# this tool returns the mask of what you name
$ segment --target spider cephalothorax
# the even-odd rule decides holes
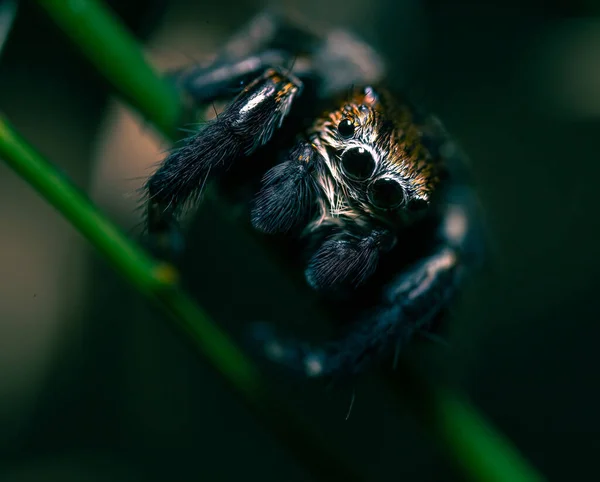
[[[306,282],[325,296],[332,292],[346,297],[356,309],[348,333],[320,350],[282,339],[262,328],[256,335],[271,358],[313,376],[358,371],[377,354],[405,344],[419,331],[424,331],[450,301],[465,273],[478,264],[481,241],[476,204],[464,175],[462,155],[436,119],[420,113],[383,87],[383,64],[374,51],[347,32],[333,30],[321,36],[267,13],[254,20],[242,36],[236,37],[211,64],[179,74],[178,83],[197,103],[225,102],[225,107],[216,117],[169,155],[147,184],[149,230],[153,235],[175,229],[181,208],[198,197],[208,178],[230,179],[241,168],[243,172],[230,187],[244,184],[258,191],[248,202],[250,223],[259,231],[301,240]]]
[[[328,113],[317,121],[311,130],[313,144],[324,160],[325,167],[317,177],[317,182],[327,201],[322,210],[322,217],[372,218],[394,227],[398,222],[409,223],[413,213],[425,210],[431,201],[433,191],[438,183],[439,159],[435,159],[422,142],[419,133],[408,108],[393,104],[394,100],[384,91],[367,86],[354,91],[350,100],[343,102],[340,108]]]
[[[368,86],[354,91],[350,101],[344,102],[342,106],[316,122],[313,129],[316,147],[325,159],[329,173],[358,210],[376,217],[393,210],[412,211],[422,209],[430,202],[432,193],[438,182],[436,161],[421,141],[420,134],[407,107],[398,105],[385,90],[377,90],[373,87]],[[337,204],[332,195],[330,204]]]

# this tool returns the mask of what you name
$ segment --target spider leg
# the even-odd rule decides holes
[[[310,286],[319,291],[334,290],[348,288],[355,288],[363,284],[376,270],[381,253],[389,250],[395,243],[395,238],[388,230],[380,228],[371,229],[354,227],[343,229],[333,233],[321,245],[312,256],[305,271],[305,276]]]
[[[300,18],[294,18],[280,9],[272,7],[257,15],[228,40],[215,59],[215,63],[226,63],[250,56],[265,50],[281,50],[289,52],[295,55],[309,54],[315,51],[322,41],[323,35],[315,29],[310,28],[310,23]]]
[[[293,66],[294,75],[304,81],[310,79],[311,68],[307,61],[301,61],[296,64],[293,57],[289,53],[279,50],[264,50],[230,62],[213,64],[207,66],[197,65],[177,70],[169,73],[168,77],[173,80],[178,88],[189,95],[197,106],[204,106],[216,100],[228,100],[241,92],[245,86],[268,69],[278,69],[288,71]]]
[[[293,73],[304,81],[310,78],[312,71],[308,58],[322,42],[321,36],[285,15],[277,9],[271,9],[257,15],[228,40],[213,59],[207,63],[173,71],[168,74],[178,87],[190,95],[197,105],[207,104],[215,100],[231,98],[245,84],[268,68],[278,68],[289,70],[293,67]]]
[[[8,37],[15,21],[17,13],[18,6],[18,2],[15,0],[7,0],[0,3],[0,54],[2,54],[4,48]]]
[[[174,225],[178,214],[185,205],[193,201],[201,194],[201,190],[208,177],[215,177],[229,169],[236,159],[250,154],[269,141],[275,130],[281,126],[295,99],[301,92],[302,84],[295,76],[282,73],[274,69],[269,69],[242,91],[222,113],[196,134],[186,139],[181,147],[174,150],[163,162],[157,171],[150,177],[145,186],[148,198],[148,229],[150,234],[163,232]]]
[[[313,209],[316,191],[313,181],[312,174],[319,164],[323,161],[321,156],[308,141],[300,140],[290,152],[286,161],[276,165],[268,171],[263,178],[261,189],[255,199],[251,211],[251,218],[253,226],[260,231],[273,234],[286,232],[304,224],[308,220]]]
[[[228,41],[213,60],[206,64],[171,72],[170,76],[181,89],[189,94],[196,104],[204,105],[218,99],[230,98],[246,83],[267,68],[288,69],[323,98],[346,91],[350,85],[375,83],[384,76],[383,60],[371,47],[345,30],[335,29],[321,32],[309,28],[310,22],[292,18],[276,10],[270,10],[258,15]]]
[[[362,314],[351,329],[342,337],[317,348],[294,340],[280,337],[270,327],[262,326],[254,335],[262,345],[264,353],[268,358],[308,377],[341,376],[360,372],[370,363],[395,350],[395,360],[415,334],[423,328],[449,299],[457,284],[458,267],[457,259],[450,250],[440,250],[439,252],[420,262],[401,275],[388,286],[379,305],[367,312]]]
[[[384,61],[376,51],[358,37],[343,29],[335,28],[320,29],[313,27],[314,21],[275,8],[271,8],[257,16],[229,40],[215,60],[215,64],[228,63],[249,57],[263,51],[276,50],[287,52],[292,59],[299,59],[294,65],[293,72],[301,77],[300,70],[304,69],[302,59],[310,58],[310,69],[320,84],[318,92],[324,98],[344,92],[352,85],[377,83],[385,76]]]

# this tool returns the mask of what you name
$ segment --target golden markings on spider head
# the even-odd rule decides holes
[[[349,97],[341,100],[335,110],[326,112],[313,126],[312,132],[327,147],[339,152],[344,150],[349,144],[363,144],[372,148],[376,154],[380,172],[397,176],[402,179],[414,197],[428,201],[439,181],[438,172],[439,164],[423,143],[421,127],[415,122],[413,113],[408,105],[396,102],[387,92],[368,88],[355,89]],[[350,120],[356,129],[351,139],[342,138],[337,130],[338,124],[345,119]]]

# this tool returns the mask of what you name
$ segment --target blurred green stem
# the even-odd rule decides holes
[[[448,458],[463,471],[466,479],[476,482],[542,482],[546,479],[535,471],[506,438],[501,434],[461,395],[440,387],[436,387],[419,375],[417,371],[406,363],[401,363],[395,371],[386,373],[386,377],[400,405],[408,405]]]
[[[177,92],[159,77],[145,60],[142,50],[137,42],[129,33],[121,22],[100,2],[92,0],[39,0],[38,2],[62,29],[72,41],[122,96],[149,120],[169,137],[173,135],[180,119],[181,105]]]
[[[73,224],[112,264],[122,274],[141,292],[159,302],[193,337],[204,353],[223,375],[248,397],[257,394],[260,386],[260,376],[252,364],[209,319],[192,301],[178,290],[177,275],[172,266],[152,259],[125,237],[122,232],[91,205],[87,198],[48,162],[30,147],[11,127],[0,113],[0,156],[22,177],[26,180]]]
[[[424,414],[433,432],[442,443],[444,449],[450,453],[454,462],[462,468],[472,481],[503,482],[507,481],[518,482],[542,481],[544,479],[534,471],[523,457],[513,448],[508,440],[498,432],[464,399],[458,395],[447,390],[438,389],[434,392],[432,407],[428,414]]]
[[[58,178],[52,168],[21,142],[5,123],[0,128],[2,146],[0,150],[14,169],[33,185],[83,232],[140,290],[159,302],[192,337],[201,350],[234,387],[263,415],[263,420],[293,448],[304,455],[301,460],[320,475],[329,474],[331,480],[357,480],[338,460],[332,459],[322,440],[294,417],[290,416],[266,389],[263,379],[252,364],[184,293],[177,289],[168,269],[156,263],[137,250],[62,179]],[[177,96],[144,61],[140,47],[113,15],[98,0],[37,0],[41,5],[95,66],[126,98],[167,136],[172,137],[180,112]],[[403,385],[402,398],[410,404],[436,438],[463,468],[469,479],[480,482],[535,482],[544,480],[475,410],[457,395],[431,387],[423,380],[413,378]]]

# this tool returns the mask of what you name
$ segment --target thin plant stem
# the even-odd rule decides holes
[[[129,33],[126,28],[112,12],[101,2],[93,0],[39,0],[38,2],[74,44],[126,101],[147,117],[156,127],[169,136],[173,135],[180,119],[181,109],[181,102],[174,87],[163,81],[145,59],[143,52],[138,43]]]
[[[507,438],[494,429],[488,421],[463,397],[446,389],[437,388],[431,398],[433,403],[429,415],[425,414],[428,423],[434,433],[457,465],[459,465],[472,481],[503,482],[507,481],[518,482],[541,482],[545,479],[535,471],[523,457],[510,443]]]
[[[154,260],[129,240],[119,229],[97,210],[75,186],[51,164],[43,158],[17,134],[4,117],[0,116],[0,155],[10,167],[26,180],[94,245],[108,261],[144,295],[155,297],[186,326],[204,352],[221,372],[245,393],[253,393],[258,385],[259,375],[252,365],[209,319],[207,315],[190,300],[178,291],[177,273],[171,265]]]
[[[475,482],[542,482],[547,480],[534,469],[505,436],[496,430],[488,420],[462,395],[441,386],[434,386],[422,376],[407,361],[399,364],[396,370],[386,373],[388,384],[399,404],[408,406],[441,449],[446,457],[465,474],[466,479]]]

